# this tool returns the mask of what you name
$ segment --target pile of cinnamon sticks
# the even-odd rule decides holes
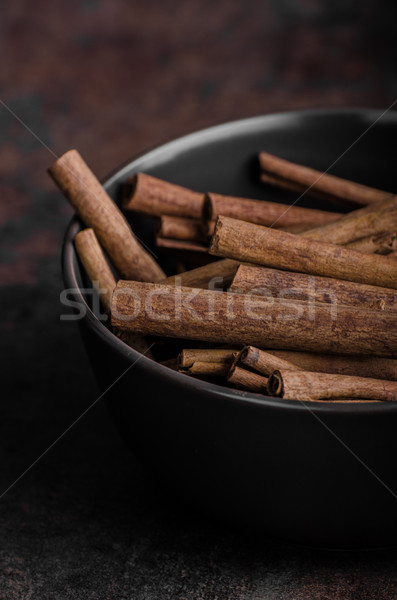
[[[78,255],[108,314],[113,332],[128,344],[142,352],[151,346],[150,357],[181,373],[249,391],[293,400],[359,402],[397,400],[397,196],[305,167],[265,153],[259,155],[260,178],[264,183],[290,190],[296,193],[336,203],[351,212],[339,213],[267,201],[196,192],[142,173],[136,174],[124,184],[120,210],[75,150],[71,150],[55,162],[49,172],[86,226],[76,237],[75,244]],[[160,252],[172,250],[182,265],[191,264],[192,256],[199,257],[199,267],[167,276],[152,255],[136,238],[122,211],[149,215],[158,221],[156,245]]]

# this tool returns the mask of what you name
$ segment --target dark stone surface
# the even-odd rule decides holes
[[[46,450],[96,398],[97,390],[75,326],[60,320],[60,244],[71,211],[44,172],[55,155],[76,146],[100,176],[138,152],[185,132],[223,121],[272,111],[321,106],[369,106],[386,108],[397,98],[395,22],[395,5],[390,1],[225,1],[190,0],[134,2],[22,0],[0,5],[1,74],[0,139],[0,221],[1,233],[0,296],[2,389],[0,411],[1,491],[0,599],[56,600],[71,599],[277,599],[391,599],[397,597],[396,552],[331,553],[288,547],[232,529],[193,513],[155,487],[124,447],[100,402],[53,447]],[[47,452],[9,491],[5,491],[43,452]]]

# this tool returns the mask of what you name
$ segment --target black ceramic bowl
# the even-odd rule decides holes
[[[79,289],[82,278],[73,245],[73,238],[82,225],[74,218],[67,229],[63,255],[64,280],[66,288],[77,288],[74,298],[86,315],[79,323],[92,365],[102,390],[112,386],[105,396],[108,407],[123,436],[146,467],[194,505],[242,525],[262,530],[264,534],[304,544],[341,548],[379,547],[397,544],[397,406],[393,404],[353,404],[313,403],[308,407],[298,402],[263,397],[196,380],[175,372],[139,354],[114,336],[92,313]],[[391,111],[376,122],[382,113],[370,110],[340,110],[336,111],[311,111],[258,117],[226,124],[192,134],[162,146],[132,161],[108,178],[104,185],[115,199],[121,185],[133,172],[142,171],[199,190],[220,192],[249,197],[287,198],[280,192],[268,191],[258,183],[257,153],[262,149],[320,169],[331,167],[332,173],[385,189],[394,189],[395,156],[394,151],[397,135],[397,115]]]

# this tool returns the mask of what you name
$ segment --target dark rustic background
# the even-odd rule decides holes
[[[14,0],[0,4],[1,93],[0,186],[1,262],[0,266],[1,388],[0,421],[1,495],[96,398],[97,389],[75,327],[59,320],[60,250],[63,232],[72,212],[44,172],[58,154],[76,146],[100,177],[142,150],[186,132],[224,121],[257,114],[312,107],[365,106],[385,109],[397,98],[395,12],[393,0],[217,0],[82,0]],[[257,600],[394,599],[397,594],[397,552],[330,553],[292,548],[226,528],[189,511],[154,487],[122,444],[100,403],[75,426],[21,479],[0,498],[0,599],[206,600],[221,599]]]

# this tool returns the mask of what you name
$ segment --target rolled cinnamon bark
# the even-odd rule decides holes
[[[126,210],[139,212],[155,216],[167,215],[200,219],[202,214],[202,210],[204,195],[198,192],[189,189],[157,178],[144,173],[139,173],[129,178],[124,186],[122,202],[122,207]]]
[[[284,227],[300,225],[304,225],[307,229],[311,226],[312,227],[335,221],[342,215],[337,213],[315,209],[303,208],[299,206],[290,205],[262,200],[255,200],[211,193],[205,196],[203,208],[203,217],[204,221],[211,221],[216,219],[219,215],[228,216],[237,219],[268,226]]]
[[[92,283],[98,294],[105,311],[110,314],[111,297],[116,286],[116,281],[92,227],[79,232],[76,236],[75,241],[75,246],[79,257]],[[117,328],[113,328],[114,334],[131,347],[143,353],[148,357],[153,358],[153,356],[149,349],[149,345],[147,341],[144,337],[133,332],[126,332]]]
[[[307,352],[280,350],[266,350],[266,354],[272,354],[277,357],[293,364],[295,369],[298,367],[303,370],[335,374],[365,377],[397,381],[397,359],[369,356],[351,356],[313,353]]]
[[[260,167],[264,173],[275,179],[274,182],[282,187],[285,180],[288,183],[306,188],[304,191],[309,195],[315,197],[319,195],[321,199],[326,199],[345,206],[365,206],[369,204],[375,203],[392,195],[392,193],[367,186],[329,174],[325,173],[309,167],[294,163],[273,155],[266,152],[260,152],[259,157]]]
[[[218,217],[216,228],[210,247],[210,254],[263,265],[264,266],[352,281],[396,289],[397,285],[397,263],[393,257],[377,255],[369,255],[347,248],[307,239],[301,236],[226,217]]]
[[[164,215],[161,216],[158,231],[158,236],[161,238],[169,238],[177,240],[183,240],[208,244],[208,236],[203,233],[201,220]]]
[[[271,175],[265,171],[261,171],[259,177],[261,182],[281,189],[293,192],[297,195],[300,195],[307,192],[308,186],[300,184],[297,182],[283,178]],[[331,202],[335,202],[334,198],[328,194],[323,193],[318,190],[314,190],[312,194],[308,193],[307,195],[314,198],[324,201]],[[336,204],[346,205],[350,207],[350,203],[340,201]]]
[[[268,377],[276,370],[283,369],[300,370],[300,367],[291,362],[284,359],[276,355],[264,351],[252,346],[245,346],[240,352],[235,359],[237,364],[241,364],[250,367]]]
[[[339,305],[336,315],[332,305],[272,299],[270,303],[266,298],[192,288],[165,285],[123,281],[118,283],[112,298],[112,325],[142,333],[239,345],[243,344],[278,349],[291,349],[332,353],[375,355],[392,357],[397,355],[397,312],[373,311]]]
[[[279,229],[293,233],[300,233],[308,230],[312,228],[312,227],[308,225],[303,223],[286,226],[278,226],[278,222],[274,226]],[[203,221],[201,225],[203,234],[206,238],[210,238],[214,233],[216,224],[216,220],[211,220],[209,221]]]
[[[236,365],[233,365],[229,372],[227,380],[228,382],[233,384],[237,387],[257,393],[267,394],[267,390],[268,378],[257,374],[240,367]]]
[[[158,281],[164,278],[165,274],[150,254],[143,248],[134,235],[126,220],[113,201],[79,154],[76,150],[70,150],[58,159],[48,171],[50,175],[86,225],[93,228],[99,241],[108,254],[113,264],[124,278],[147,281]]]
[[[376,235],[372,235],[360,238],[353,242],[346,244],[347,247],[369,254],[373,253],[377,254],[386,255],[391,254],[397,250],[397,233],[388,231]]]
[[[279,298],[290,298],[305,301],[309,300],[319,302],[357,306],[362,308],[397,311],[397,293],[392,289],[337,279],[284,271],[263,267],[258,267],[251,265],[239,265],[228,291],[245,294],[249,293]]]
[[[333,223],[329,223],[303,232],[302,236],[308,238],[338,244],[347,244],[355,241],[363,237],[380,234],[387,230],[397,228],[397,196],[394,196],[382,202],[359,209],[345,215]]]
[[[173,285],[179,285],[187,287],[194,287],[208,289],[213,283],[213,287],[227,287],[231,282],[235,275],[240,262],[229,259],[224,259],[209,263],[209,264],[166,278],[162,283]]]
[[[282,369],[274,372],[269,379],[268,386],[268,394],[287,399],[304,401],[331,400],[341,398],[347,398],[368,399],[380,401],[397,401],[397,382],[391,381],[313,372]]]
[[[113,274],[92,228],[88,228],[79,232],[75,238],[75,246],[79,257],[84,267],[87,274],[98,294],[102,304],[107,313],[110,313],[110,304],[113,291],[116,286],[116,280]]]
[[[195,363],[221,363],[230,366],[239,351],[235,349],[225,349],[213,348],[203,349],[183,349],[178,358],[178,368],[184,369],[189,367]]]
[[[214,377],[226,377],[229,371],[230,365],[226,363],[216,362],[205,362],[195,361],[190,365],[183,368],[178,366],[178,371],[186,374],[199,376]]]
[[[158,248],[166,249],[174,251],[190,252],[201,253],[208,253],[208,244],[199,243],[199,242],[177,239],[164,238],[156,235],[155,243]]]

